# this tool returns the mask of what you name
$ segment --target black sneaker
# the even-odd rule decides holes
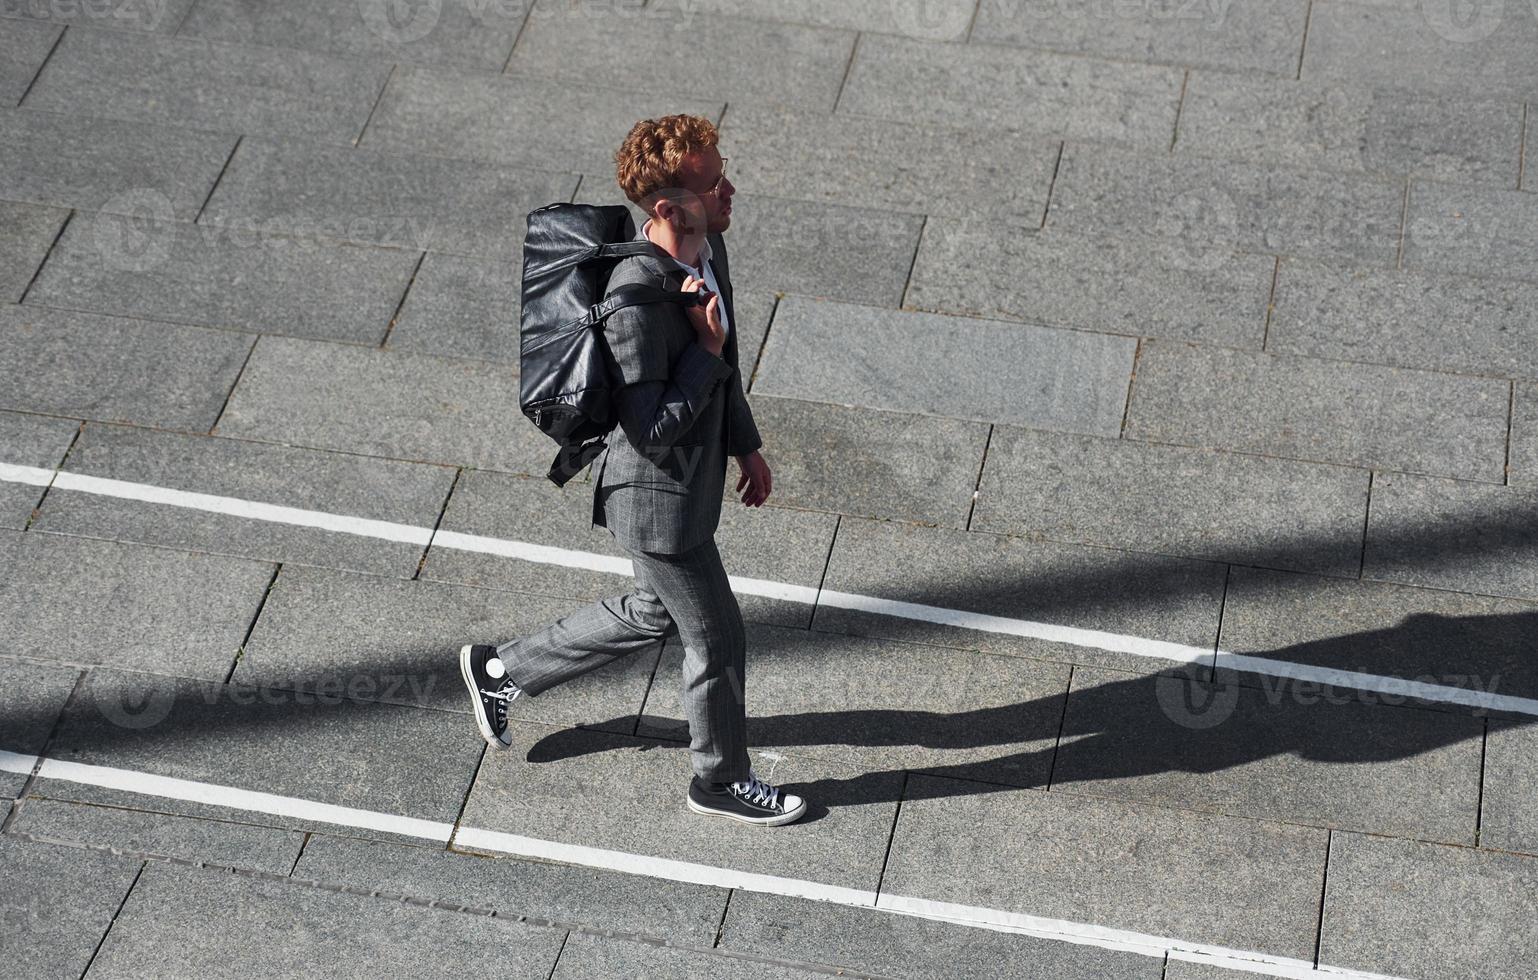
[[[690,809],[698,813],[728,817],[747,823],[768,826],[777,826],[790,823],[800,818],[806,810],[806,802],[797,795],[783,794],[750,772],[749,780],[727,784],[708,784],[695,777],[691,780],[687,800]]]
[[[462,676],[472,698],[477,726],[484,739],[495,748],[505,749],[511,746],[511,738],[507,728],[508,705],[522,692],[508,676],[494,646],[473,644],[462,647],[459,658]]]

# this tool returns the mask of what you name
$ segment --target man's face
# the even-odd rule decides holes
[[[686,155],[684,159],[683,186],[687,193],[661,201],[658,205],[659,216],[673,223],[684,236],[698,235],[702,240],[705,234],[725,232],[730,226],[732,207],[731,201],[736,189],[724,175],[725,162],[715,146]]]

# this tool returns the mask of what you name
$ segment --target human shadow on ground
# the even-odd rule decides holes
[[[749,669],[750,743],[770,749],[808,749],[802,760],[827,760],[830,770],[869,769],[860,774],[785,786],[825,808],[1129,779],[1173,772],[1210,774],[1283,755],[1325,764],[1358,765],[1405,760],[1483,737],[1487,715],[1512,728],[1538,721],[1531,715],[1421,701],[1396,693],[1363,691],[1225,670],[1210,677],[1193,677],[1185,667],[1097,683],[1113,671],[1083,670],[1069,692],[951,712],[860,707],[857,683],[841,688],[855,702],[839,710],[754,714]],[[1413,650],[1415,662],[1456,664],[1455,669],[1420,677],[1429,682],[1499,694],[1535,668],[1519,659],[1538,632],[1538,612],[1465,617],[1415,615],[1392,627],[1267,651],[1259,657],[1359,670],[1362,650]],[[540,763],[635,746],[635,740],[583,729],[566,729],[544,737],[527,753],[529,762]],[[647,715],[642,726],[688,735],[680,720]],[[1489,674],[1467,669],[1481,651],[1496,651]],[[871,692],[889,702],[891,678],[871,678]],[[902,773],[921,773],[941,779],[903,780]],[[658,744],[685,750],[685,741],[663,739]],[[1478,747],[1467,761],[1478,772]]]

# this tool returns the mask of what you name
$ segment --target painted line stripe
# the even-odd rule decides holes
[[[60,471],[53,482],[55,488],[218,513],[270,522],[315,528],[386,540],[427,546],[432,536],[432,529],[416,526],[189,491]]]
[[[1262,675],[1519,714],[1538,716],[1538,699],[1277,660],[1111,632],[1006,617],[748,577],[729,576],[734,591],[812,605],[823,605],[980,631],[1030,638],[1174,663],[1209,663]],[[55,488],[142,501],[400,542],[504,556],[537,563],[629,575],[633,564],[626,558],[510,540],[357,517],[73,473],[0,463],[0,481],[45,485],[51,480]]]
[[[1212,649],[1107,632],[1011,618],[823,589],[817,600],[819,604],[983,631],[1044,640],[1156,659],[1187,663],[1210,661],[1214,655]]]
[[[54,478],[55,474],[54,470],[0,462],[0,482],[8,482],[39,486],[47,486]]]
[[[794,897],[935,920],[1154,957],[1173,957],[1283,978],[1332,976],[1360,980],[1399,980],[1381,975],[1324,967],[1317,970],[1308,962],[1082,923],[1006,911],[869,891],[644,855],[537,839],[482,829],[437,822],[129,770],[44,758],[38,776],[146,795],[403,835],[449,844],[474,849],[666,880]],[[39,758],[0,750],[0,770],[29,773]]]
[[[462,826],[455,837],[454,845],[473,849],[616,871],[680,882],[824,901],[845,905],[870,908],[876,907],[876,892],[795,879],[592,847],[538,839]]]
[[[401,816],[130,770],[45,758],[38,773],[39,778],[53,779],[146,795],[363,829],[392,833],[447,844],[452,834],[453,824]]]

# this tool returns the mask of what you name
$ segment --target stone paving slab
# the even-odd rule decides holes
[[[68,211],[0,201],[0,303],[19,302],[55,240],[68,215]]]
[[[1520,163],[1523,108],[1520,100],[1462,99],[1383,88],[1338,87],[1197,71],[1188,80],[1180,117],[1175,153],[1241,160],[1307,169],[1377,172],[1515,188]]]
[[[1510,389],[1507,382],[1440,373],[1150,340],[1141,346],[1126,422],[1126,438],[1384,469],[1410,471],[1498,483],[1504,480]]]
[[[390,69],[387,64],[367,64],[298,51],[259,46],[74,28],[67,32],[24,100],[27,108],[233,133],[278,134],[349,143],[359,136]]]
[[[629,737],[587,729],[563,729],[514,722],[511,750],[487,753],[461,817],[463,825],[537,838],[862,889],[876,888],[904,776],[901,772],[869,774],[828,760],[793,757],[773,759],[752,750],[754,770],[785,790],[809,799],[808,815],[768,836],[762,828],[690,812],[685,802],[691,771],[688,748],[678,743]]]
[[[73,420],[0,411],[0,462],[16,465],[53,469],[59,465],[79,429],[79,423]],[[34,508],[44,496],[44,488],[24,483],[0,482],[0,528],[20,530],[25,528]]]
[[[1521,191],[1471,187],[1417,180],[1411,183],[1405,229],[1403,266],[1472,275],[1498,275],[1538,279],[1538,195]]]
[[[317,964],[329,964],[345,975],[361,976],[395,972],[414,977],[456,977],[467,971],[517,978],[548,978],[563,942],[564,932],[497,919],[312,888],[287,881],[151,862],[135,886],[91,968],[91,976],[137,978],[228,975],[255,972],[272,979],[313,977]]]
[[[447,851],[437,846],[415,846],[315,834],[311,836],[293,873],[295,878],[495,911],[502,916],[528,915],[540,919],[663,938],[696,946],[713,942],[728,900],[726,889],[548,862],[490,858]]]
[[[840,299],[869,305],[897,307],[901,304],[906,277],[911,268],[924,220],[921,216],[880,210],[742,194],[734,196],[730,248],[734,298],[750,292],[787,292]]]
[[[1305,688],[1277,683],[1265,689],[1235,687],[1229,678],[1213,683],[1173,675],[1135,676],[1094,668],[1075,669],[1052,776],[1052,791],[1110,797],[1270,820],[1474,845],[1478,818],[1484,725],[1482,719],[1388,705],[1322,701]]]
[[[393,11],[383,5],[359,4],[345,0],[270,0],[255,4],[237,0],[203,0],[197,3],[177,31],[179,36],[264,45],[288,49],[314,50],[378,63],[429,63],[493,71],[502,69],[527,9],[526,3],[446,3],[410,11]]]
[[[118,768],[433,821],[453,822],[458,814],[485,744],[459,714],[379,703],[331,699],[291,692],[98,668],[91,669],[62,718],[49,756],[66,761]],[[336,825],[305,818],[263,813],[45,778],[34,782],[33,792],[44,797],[298,830],[332,832]],[[399,839],[393,832],[353,827],[348,833],[378,839]]]
[[[723,923],[718,948],[768,955],[794,950],[799,955],[846,969],[925,980],[946,980],[959,976],[984,976],[1015,980],[1056,977],[1066,980],[1156,980],[1162,976],[1159,958],[995,931],[946,922],[739,890],[734,892]]]
[[[1538,510],[1538,494],[1529,490],[1396,474],[1377,474],[1373,483],[1371,513],[1366,529],[1363,578],[1538,601],[1538,529],[1532,518]]]
[[[0,373],[14,380],[0,395],[0,406],[82,418],[206,432],[217,418],[256,338],[250,334],[67,311],[13,305],[0,307]]]
[[[1391,85],[1446,93],[1459,92],[1485,97],[1502,96],[1524,99],[1538,98],[1538,78],[1532,70],[1532,52],[1538,43],[1538,19],[1524,3],[1487,4],[1474,8],[1404,3],[1356,3],[1332,1],[1315,5],[1310,17],[1307,44],[1300,70],[1304,80],[1327,80],[1358,85]]]
[[[224,439],[88,424],[65,466],[70,472],[389,522],[431,529],[439,516],[454,476],[449,468]],[[423,551],[422,545],[72,491],[52,490],[33,531],[53,531],[278,561],[343,568],[407,578],[415,574]]]
[[[351,342],[379,343],[406,289],[420,253],[269,233],[99,214],[79,215],[71,221],[27,297],[29,304]]]
[[[1508,463],[1508,479],[1511,484],[1531,488],[1538,486],[1538,384],[1516,384],[1514,390],[1513,421]]]
[[[157,672],[222,681],[229,673],[274,572],[268,563],[57,534],[28,534],[19,537],[7,574],[0,582],[0,651],[11,656]]]
[[[585,173],[612,173],[613,154],[637,119],[657,117],[669,113],[687,113],[720,119],[723,103],[635,91],[616,91],[533,76],[501,77],[420,68],[396,67],[359,145],[393,152],[412,151],[511,165],[546,167],[559,160],[562,169]]]
[[[1165,151],[1174,132],[1183,73],[1173,68],[1108,63],[988,45],[941,45],[868,33],[861,37],[838,104],[839,112],[907,121],[976,127],[987,132],[1006,130],[1128,144]]]
[[[1223,597],[1224,565],[1038,541],[1000,535],[842,517],[823,581],[824,589],[1015,619],[1103,631],[1201,647],[1213,646]],[[813,628],[1073,663],[1106,665],[1129,670],[1157,670],[1169,666],[1168,662],[1039,639],[962,628],[819,604]]]
[[[441,530],[595,553],[626,559],[630,556],[607,528],[591,526],[592,493],[589,485],[574,482],[560,489],[542,478],[522,478],[471,469],[461,474],[439,526]],[[778,507],[747,508],[732,498],[725,501],[715,538],[728,574],[815,589],[821,581],[838,516]],[[624,594],[634,586],[633,577],[439,546],[431,547],[421,572],[421,578],[524,593],[591,599]],[[745,620],[807,627],[812,613],[809,604],[766,596],[740,594],[737,598]],[[729,463],[727,493],[735,486],[735,465]]]
[[[932,215],[926,223],[905,299],[907,307],[1040,322],[1049,325],[1138,336],[1170,336],[1233,347],[1259,348],[1264,340],[1266,306],[1276,268],[1271,256],[1239,254],[1225,249],[1193,249],[1146,236],[1133,240],[1095,239],[1055,232],[1022,233],[979,220]]]
[[[679,9],[699,15],[702,22],[717,14],[729,13],[771,18],[821,27],[892,33],[938,41],[958,41],[964,38],[975,5],[971,0],[858,0],[832,5],[812,0],[783,0],[770,6],[758,0],[655,0],[655,5],[664,9]]]
[[[0,38],[0,105],[11,107],[19,102],[62,33],[63,27],[36,21],[5,20],[4,33]]]
[[[501,643],[538,628],[565,613],[568,603],[552,599],[417,581],[403,581],[298,566],[285,568],[277,577],[231,680],[252,686],[311,691],[333,699],[344,697],[445,709],[460,714],[465,734],[475,731],[469,713],[470,701],[459,672],[458,652],[463,643]],[[630,735],[661,651],[658,647],[560,686],[558,694],[522,699],[511,707],[513,716],[560,724],[601,725]]]
[[[1297,958],[1312,958],[1325,868],[1327,831],[1230,817],[914,774],[910,776],[883,878],[882,891],[1198,941],[1204,943]]]
[[[1481,811],[1480,844],[1485,847],[1538,855],[1538,811],[1531,805],[1538,788],[1538,728],[1531,718],[1491,719],[1487,738],[1484,786]]]
[[[1391,271],[1285,259],[1281,260],[1266,346],[1272,351],[1393,365],[1513,377],[1538,378],[1538,284],[1509,279],[1473,278],[1433,273]]]
[[[651,943],[574,932],[561,950],[560,960],[551,976],[551,980],[584,980],[595,977],[646,976],[707,976],[724,980],[812,980],[830,975],[822,970],[810,970],[796,965],[728,956],[699,949],[685,949],[655,945]],[[787,955],[782,951],[775,958]]]
[[[332,238],[421,249],[497,256],[501,262],[520,257],[526,213],[550,203],[569,200],[576,188],[577,176],[422,156],[385,153],[305,142],[245,139],[239,147],[199,221],[247,228],[324,235]]]
[[[1538,664],[1529,648],[1534,629],[1538,627],[1538,606],[1524,602],[1378,582],[1334,579],[1237,567],[1230,569],[1219,648],[1229,652],[1282,661],[1524,697],[1538,697]],[[1324,687],[1319,695],[1467,713],[1470,709],[1412,698],[1398,692],[1353,692]],[[1284,691],[1294,700],[1307,696],[1304,688],[1279,687],[1281,681],[1219,667],[1222,675],[1246,685]]]
[[[979,530],[1039,536],[1054,540],[1353,576],[1359,568],[1369,472],[1330,465],[1034,431],[1005,426],[994,427],[970,527]]]
[[[226,821],[205,820],[162,813],[74,803],[33,797],[20,801],[7,832],[40,840],[118,850],[128,854],[161,856],[287,876],[299,856],[306,836],[299,832]]]
[[[882,208],[913,213],[978,214],[1007,225],[1040,226],[1061,146],[1058,140],[1000,132],[780,108],[733,106],[727,111],[721,129],[722,140],[730,146],[734,160],[730,173],[734,184],[779,197]]]
[[[773,332],[754,383],[754,394],[992,422],[1113,437],[1120,433],[1137,343],[1131,338],[926,313],[902,312],[786,296],[776,309]],[[970,379],[964,389],[956,386],[957,377]]]
[[[466,256],[429,252],[422,259],[385,342],[386,348],[515,364],[520,360],[519,343],[520,286],[523,263],[520,238],[513,253],[496,257]]]
[[[1523,975],[1538,952],[1538,940],[1531,927],[1531,910],[1538,902],[1538,859],[1458,847],[1356,834],[1336,834],[1332,840],[1319,949],[1320,960],[1342,967],[1409,976],[1432,976],[1470,980],[1486,977]]]
[[[710,11],[699,3],[653,3],[644,8],[625,4],[572,4],[564,0],[538,0],[507,64],[508,73],[629,89],[641,86],[724,100],[733,104],[787,103],[831,113],[855,45],[855,31],[754,19],[777,16],[784,6],[743,5],[742,17]],[[711,54],[692,63],[687,78],[659,85],[648,81],[637,60],[637,52],[671,50],[681,45]]]
[[[168,34],[173,32],[197,0],[168,0],[148,4],[142,0],[104,0],[98,3],[40,3],[10,0],[0,12],[5,17],[26,17],[83,27]]]
[[[15,976],[80,976],[85,970],[139,872],[141,861],[121,859],[106,853],[27,841],[7,835],[0,837],[0,866],[7,884],[0,910],[6,928],[0,929],[0,957]]]
[[[20,754],[32,755],[42,752],[58,717],[78,678],[77,669],[9,659],[0,659],[0,749]],[[0,800],[10,801],[22,791],[27,779],[26,774],[3,772],[0,776]],[[0,557],[9,561],[13,554],[8,535],[0,538]]]
[[[969,39],[992,44],[1016,44],[1108,58],[1199,66],[1294,77],[1307,28],[1308,4],[1302,0],[1199,0],[1195,2],[1067,5],[1041,0],[1028,0],[1022,3],[982,2]]]
[[[745,679],[749,743],[794,757],[831,760],[863,773],[858,784],[871,784],[889,773],[930,770],[947,775],[1022,786],[1047,786],[1069,679],[1068,666],[887,640],[756,625],[748,631],[748,666]],[[682,701],[683,644],[669,641],[651,687],[637,734],[686,741],[690,737]]]
[[[556,451],[555,443],[527,421],[519,409],[518,375],[503,365],[303,339],[267,336],[259,339],[215,429],[219,434],[369,455],[484,468],[544,476]],[[343,389],[348,397],[339,404],[337,394]]]
[[[134,122],[15,109],[0,109],[0,137],[7,145],[21,147],[21,153],[0,177],[0,198],[21,202],[187,220],[194,218],[213,187],[237,140],[234,136]]]
[[[1046,222],[1048,228],[1111,236],[1144,233],[1194,245],[1226,245],[1249,250],[1350,260],[1382,266],[1395,265],[1403,215],[1404,181],[1383,177],[1281,169],[1276,167],[1179,157],[1161,159],[1069,142],[1061,161]]]
[[[976,422],[836,406],[762,396],[753,402],[755,420],[765,443],[763,453],[774,474],[773,495],[780,506],[963,527],[988,437],[988,425]]]
[[[868,305],[899,307],[926,218],[920,215],[739,193],[733,197],[732,227],[727,235],[735,304],[747,295],[790,292],[835,298]],[[629,206],[638,228],[646,215],[625,199],[611,173],[598,176],[585,174],[576,196],[576,203]],[[728,157],[733,151],[730,142],[722,141]]]

